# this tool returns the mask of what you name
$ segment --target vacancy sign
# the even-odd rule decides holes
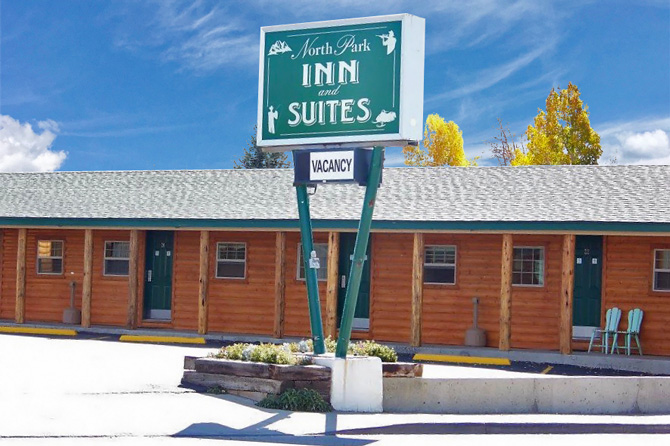
[[[349,151],[312,152],[310,158],[310,179],[314,181],[343,180],[354,180],[354,150]]]
[[[338,149],[325,151],[320,149],[299,150],[294,153],[294,185],[311,185],[327,183],[355,183],[361,185],[366,185],[370,167],[372,150],[356,148],[354,149]]]
[[[265,27],[261,31],[257,145],[268,151],[282,151],[304,148],[398,146],[422,140],[425,20],[409,14],[395,15],[345,20]]]

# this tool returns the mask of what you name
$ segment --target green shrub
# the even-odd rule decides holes
[[[279,395],[270,395],[258,403],[257,405],[264,408],[306,412],[331,412],[332,406],[327,402],[323,398],[319,393],[312,389],[289,389]]]
[[[263,344],[261,343],[252,350],[249,356],[249,360],[253,362],[259,362],[273,364],[295,364],[297,361],[295,356],[281,346],[272,344]]]
[[[222,347],[217,353],[210,355],[211,356],[220,359],[243,360],[243,353],[249,344],[237,343],[226,347]]]
[[[209,355],[212,357],[223,359],[257,362],[272,364],[303,364],[311,362],[302,355],[296,355],[292,353],[288,345],[263,344],[257,345],[246,343],[237,343],[220,349],[217,353]]]
[[[384,362],[397,362],[397,354],[393,348],[386,346],[370,340],[364,341],[350,342],[348,348],[348,355],[365,356],[372,356],[379,357]],[[299,342],[289,344],[290,351],[294,353],[308,351],[313,353],[313,343],[311,339],[307,339]],[[337,341],[329,336],[324,341],[327,352],[332,353],[336,352]]]
[[[397,362],[397,354],[393,348],[379,344],[374,341],[366,340],[368,341],[361,341],[351,345],[354,355],[361,356],[370,356],[379,357],[384,362]]]
[[[206,392],[206,393],[211,394],[215,394],[217,395],[221,394],[225,394],[226,392],[224,388],[220,386],[212,386],[214,387],[209,387]]]
[[[211,356],[223,359],[237,360],[275,364],[308,364],[312,361],[300,353],[313,352],[313,343],[311,339],[299,341],[301,342],[280,345],[272,344],[263,344],[257,345],[246,343],[239,343],[224,347]],[[348,354],[359,356],[373,356],[378,357],[384,362],[397,362],[397,354],[393,348],[369,340],[349,343]],[[324,340],[326,351],[332,353],[336,351],[337,341],[329,337]]]
[[[337,341],[338,340],[333,339],[329,336],[324,340],[326,351],[330,353],[334,353],[336,351]]]

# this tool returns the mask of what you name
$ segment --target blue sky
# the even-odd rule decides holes
[[[492,164],[487,141],[493,139],[498,116],[520,135],[543,105],[551,87],[576,83],[589,107],[592,126],[600,133],[605,152],[600,162],[670,164],[670,4],[666,1],[396,1],[177,1],[4,0],[0,10],[0,171],[54,170],[181,169],[229,168],[241,157],[256,121],[259,30],[260,26],[407,12],[426,18],[425,114],[438,113],[462,128],[467,157],[481,156],[480,164]],[[387,152],[387,166],[403,163],[399,147]]]

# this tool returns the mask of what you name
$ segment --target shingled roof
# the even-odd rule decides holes
[[[376,222],[470,223],[477,222],[580,222],[670,224],[670,166],[531,166],[527,167],[499,167],[385,168],[383,174],[383,184],[379,191],[374,218]],[[36,219],[63,219],[72,220],[103,219],[111,223],[115,220],[183,220],[186,227],[189,221],[203,220],[267,222],[297,220],[297,211],[292,169],[263,169],[256,170],[113,171],[99,172],[0,173],[0,225]],[[358,220],[365,189],[354,185],[324,185],[310,198],[312,219],[339,222]]]

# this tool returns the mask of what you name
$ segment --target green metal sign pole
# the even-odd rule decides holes
[[[337,358],[346,358],[360,286],[365,258],[369,237],[376,196],[381,176],[384,147],[374,147],[371,161],[370,172],[367,183],[363,207],[354,249],[353,260],[351,267],[345,298],[336,352]]]
[[[311,253],[313,250],[313,241],[311,220],[309,210],[309,199],[305,185],[297,185],[296,187],[298,206],[303,254],[303,260],[308,297],[308,303],[312,336],[314,349],[314,354],[325,354],[325,349],[321,311],[318,292],[317,269],[310,268],[309,261]]]

